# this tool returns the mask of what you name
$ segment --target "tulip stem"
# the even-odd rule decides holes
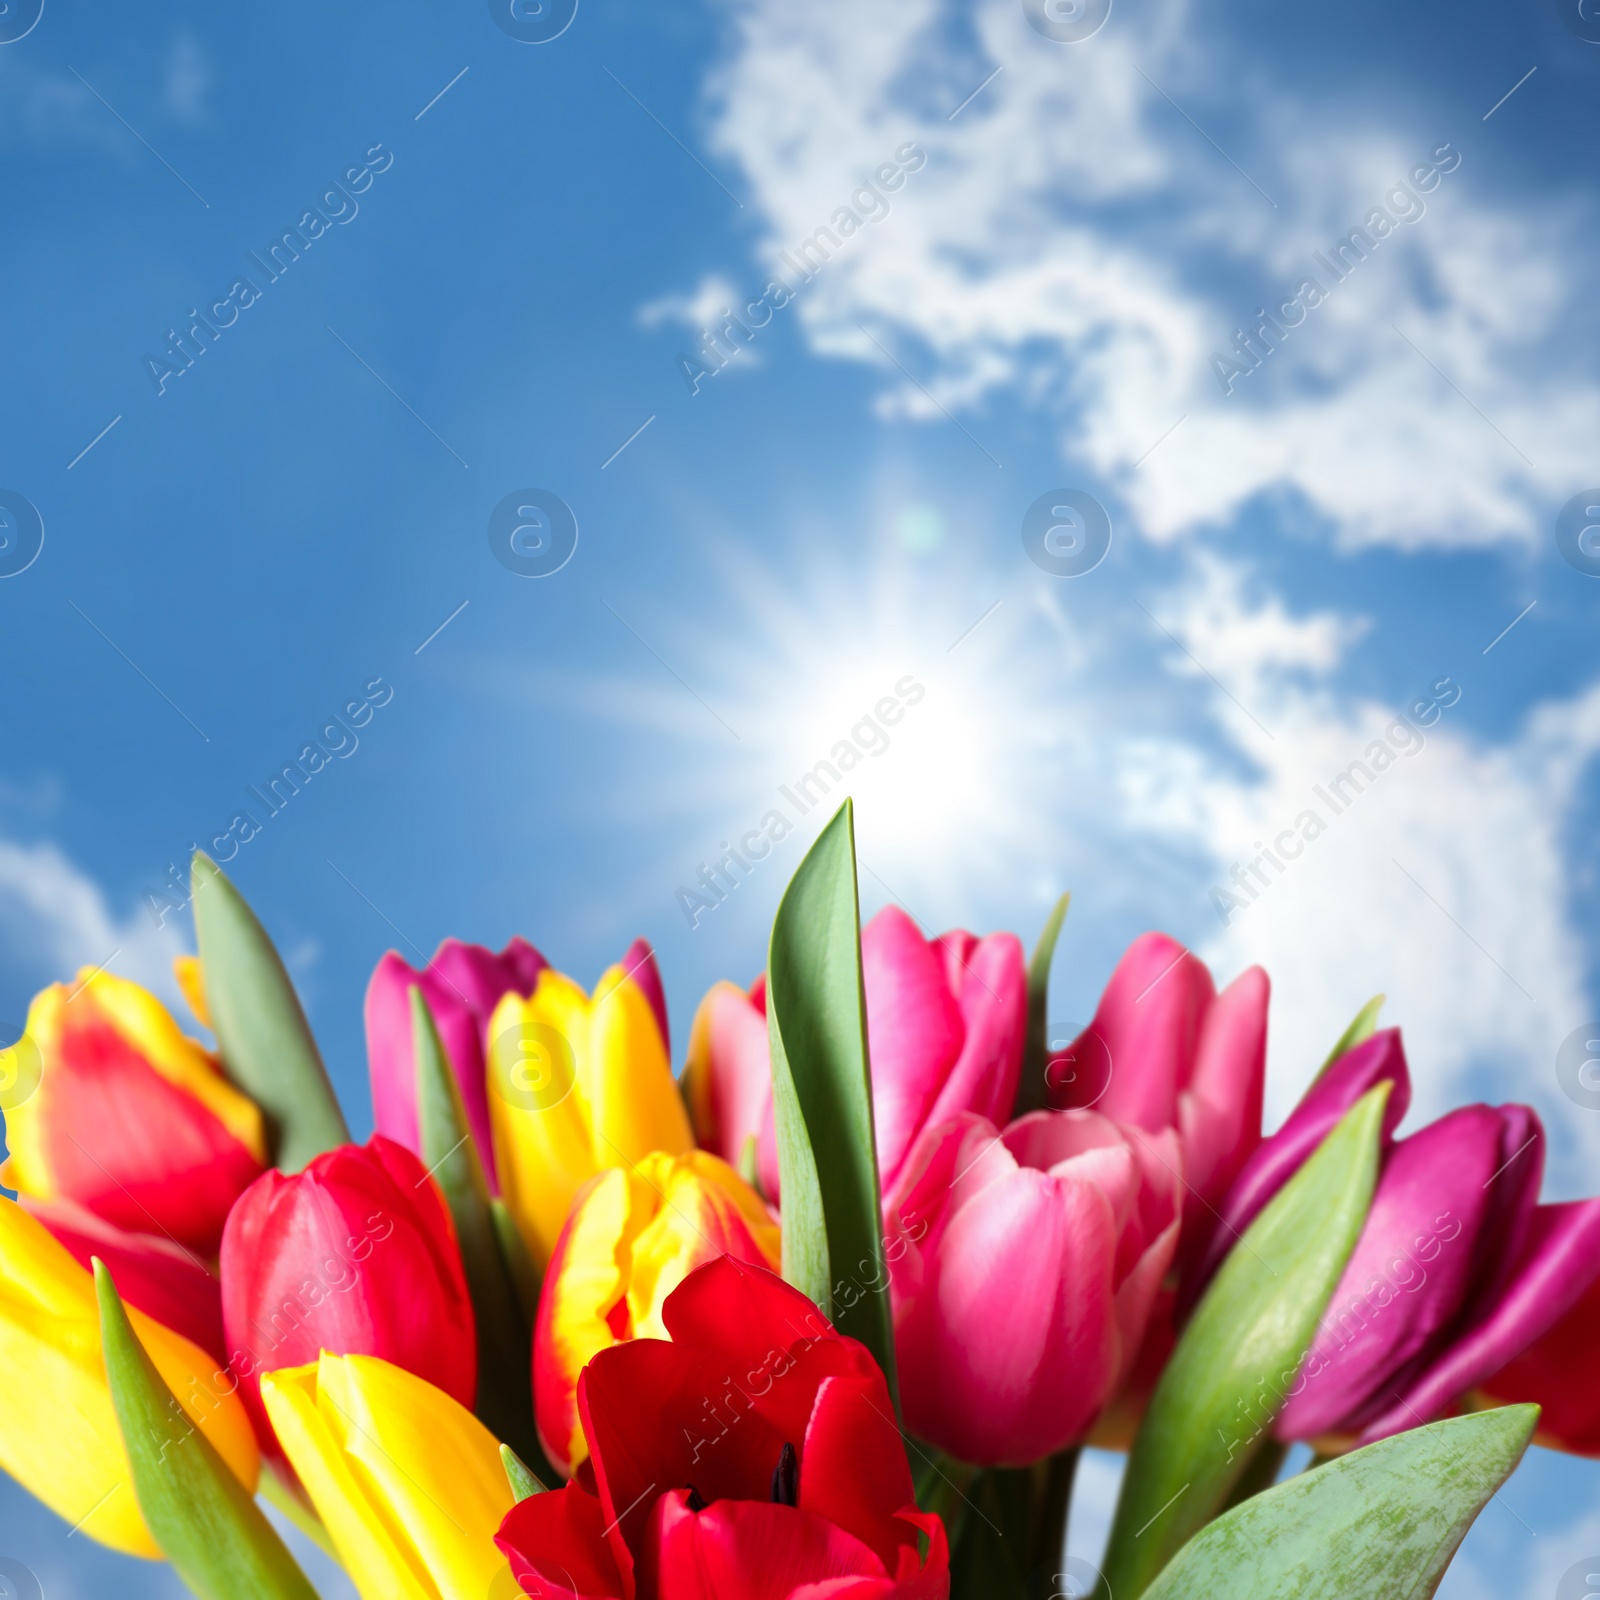
[[[1033,1586],[1042,1594],[1051,1593],[1055,1587],[1051,1577],[1058,1569],[1065,1547],[1071,1501],[1080,1449],[1076,1446],[1056,1453],[1033,1468],[1037,1495],[1033,1525],[1033,1547],[1029,1554],[1029,1569],[1034,1575]],[[1046,1577],[1048,1588],[1039,1588],[1040,1576]]]
[[[1273,1485],[1287,1455],[1289,1445],[1269,1436],[1254,1455],[1219,1514],[1240,1504]]]

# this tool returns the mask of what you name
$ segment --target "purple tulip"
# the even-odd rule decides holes
[[[1535,1202],[1540,1162],[1538,1133],[1526,1108],[1473,1106],[1458,1109],[1394,1145],[1387,1155],[1368,1217],[1277,1426],[1283,1438],[1357,1432],[1372,1415],[1406,1404],[1404,1375],[1444,1339],[1479,1280],[1502,1275],[1510,1250],[1521,1247]]]
[[[1179,1298],[1180,1313],[1186,1314],[1243,1232],[1351,1108],[1377,1083],[1387,1080],[1393,1084],[1385,1112],[1381,1136],[1386,1148],[1410,1105],[1411,1091],[1408,1071],[1398,1029],[1386,1029],[1340,1057],[1308,1089],[1301,1102],[1277,1133],[1260,1143],[1241,1168],[1217,1210],[1208,1248],[1194,1257],[1186,1270]]]
[[[393,950],[382,956],[369,983],[364,1008],[376,1131],[421,1154],[416,1101],[416,1074],[409,995],[411,986],[419,986],[430,1008],[460,1088],[470,1128],[492,1187],[496,1185],[488,1109],[485,1064],[485,1033],[497,1002],[508,992],[531,995],[547,963],[541,954],[518,936],[499,953],[447,938],[420,974]]]
[[[1366,1444],[1435,1419],[1557,1323],[1600,1277],[1600,1199],[1540,1206],[1545,1139],[1537,1114],[1525,1105],[1462,1107],[1400,1141],[1391,1136],[1410,1102],[1409,1080],[1397,1030],[1386,1030],[1342,1057],[1317,1081],[1288,1121],[1248,1162],[1224,1202],[1212,1260],[1184,1286],[1186,1303],[1192,1303],[1210,1270],[1355,1100],[1385,1078],[1394,1084],[1384,1122],[1380,1174],[1369,1215],[1298,1376],[1287,1390],[1274,1432],[1282,1439]]]

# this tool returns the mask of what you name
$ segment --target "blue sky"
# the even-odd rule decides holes
[[[230,867],[289,957],[354,1123],[367,1125],[359,1000],[381,951],[522,933],[586,983],[640,932],[660,949],[680,1053],[695,1000],[715,978],[757,972],[772,911],[820,806],[713,908],[683,908],[699,867],[762,822],[789,784],[852,737],[866,909],[897,897],[924,925],[1036,930],[1056,893],[1074,891],[1053,1007],[1080,1022],[1126,941],[1153,925],[1195,944],[1225,977],[1260,959],[1274,976],[1271,1115],[1281,1115],[1352,1011],[1378,989],[1405,1030],[1424,1117],[1461,1098],[1533,1101],[1551,1129],[1550,1195],[1590,1194],[1600,1183],[1600,1124],[1557,1087],[1556,1045],[1600,1008],[1600,582],[1558,552],[1557,515],[1600,478],[1600,337],[1591,289],[1600,54],[1549,3],[1281,8],[1122,0],[1092,39],[1062,44],[1033,31],[1018,0],[874,7],[739,0],[650,10],[587,0],[558,39],[524,44],[480,5],[340,14],[295,4],[234,18],[179,0],[157,18],[46,4],[32,32],[0,47],[0,155],[10,200],[0,485],[36,509],[45,535],[36,561],[0,582],[0,1017],[15,1027],[40,984],[97,962],[165,988],[188,915],[152,916],[170,865],[252,815]],[[1443,1593],[1544,1592],[1600,1539],[1595,1466],[1537,1454],[1481,1523]],[[61,1595],[170,1580],[87,1549],[9,1485],[0,1492],[4,1545]],[[1114,528],[1106,559],[1074,578],[1032,564],[1020,536],[1027,507],[1057,488],[1095,496]],[[535,489],[571,508],[578,544],[559,572],[527,577],[495,558],[491,513]],[[1308,808],[1327,828],[1242,909],[1221,891]],[[316,739],[334,753],[276,816],[249,795]],[[1393,759],[1335,816],[1314,793],[1387,737]],[[1285,326],[1225,391],[1217,369],[1259,306]],[[866,720],[908,675],[925,693],[892,727]],[[253,262],[315,207],[296,261]],[[793,251],[828,226],[839,242],[804,280]],[[1370,245],[1327,268],[1317,258],[1361,227]],[[1086,1472],[1085,1540],[1108,1490]],[[29,528],[14,505],[0,571]],[[328,722],[370,696],[352,736]]]

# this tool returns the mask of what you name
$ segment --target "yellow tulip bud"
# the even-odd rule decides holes
[[[579,1188],[601,1170],[632,1165],[654,1150],[677,1156],[693,1149],[693,1137],[654,1011],[642,988],[617,965],[607,970],[590,999],[572,979],[546,968],[531,996],[504,995],[489,1026],[489,1102],[495,1157],[504,1199],[541,1268],[548,1262]]]
[[[480,1600],[518,1592],[493,1538],[514,1501],[493,1435],[457,1401],[424,1380],[377,1357],[321,1354],[319,1362],[263,1375],[262,1396],[274,1429],[363,1600]]]

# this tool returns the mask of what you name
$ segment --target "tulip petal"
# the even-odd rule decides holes
[[[1270,981],[1261,967],[1251,967],[1224,989],[1206,1011],[1191,1075],[1179,1099],[1179,1126],[1184,1142],[1186,1178],[1206,1205],[1218,1205],[1259,1139],[1263,1105]],[[1209,1225],[1210,1216],[1203,1208],[1198,1215],[1202,1225]]]
[[[692,1027],[685,1083],[699,1141],[732,1165],[740,1163],[746,1138],[761,1136],[764,1121],[771,1122],[771,1070],[766,1016],[742,990],[727,980],[714,984],[701,1001]]]
[[[1600,1456],[1600,1371],[1594,1359],[1595,1328],[1600,1325],[1600,1276],[1596,1276],[1585,1291],[1546,1332],[1481,1385],[1484,1398],[1491,1404],[1535,1403],[1542,1407],[1537,1441],[1550,1447],[1588,1456]]]
[[[377,1134],[366,1147],[341,1146],[314,1159],[304,1172],[291,1177],[269,1170],[235,1205],[224,1234],[221,1261],[224,1327],[241,1379],[241,1393],[265,1445],[272,1447],[273,1436],[259,1396],[260,1372],[312,1362],[324,1350],[336,1355],[380,1355],[415,1372],[469,1407],[475,1398],[477,1371],[475,1322],[449,1212],[416,1155]]]
[[[87,1272],[95,1256],[106,1262],[125,1302],[187,1339],[214,1357],[219,1368],[226,1368],[228,1359],[222,1320],[220,1281],[188,1251],[161,1236],[123,1231],[68,1201],[40,1202],[21,1195],[22,1207],[40,1221]]]
[[[895,1521],[897,1512],[914,1502],[914,1489],[904,1444],[892,1412],[883,1404],[882,1387],[876,1382],[840,1376],[825,1378],[819,1387],[800,1453],[799,1509],[833,1522],[873,1549],[888,1571],[895,1571],[902,1547],[917,1548],[916,1530]]]
[[[963,1035],[960,1051],[918,1127],[936,1125],[963,1111],[974,1111],[999,1125],[1008,1119],[1016,1097],[1027,1028],[1027,984],[1021,944],[1011,934],[996,934],[971,942],[966,963],[954,987],[962,1017]],[[891,1188],[898,1168],[886,1162],[883,1183]],[[869,1023],[876,1000],[869,1000]],[[874,1083],[880,1075],[874,1066]]]
[[[401,1595],[437,1600],[439,1596],[490,1596],[507,1566],[491,1539],[515,1502],[492,1434],[458,1402],[417,1376],[375,1357],[322,1355],[313,1365],[267,1376],[262,1394],[290,1458],[365,1600]]]
[[[618,1254],[627,1250],[631,1216],[629,1174],[620,1168],[600,1174],[581,1193],[549,1264],[532,1353],[535,1400],[541,1446],[557,1470],[567,1478],[587,1454],[577,1402],[577,1377],[595,1354],[618,1342],[610,1317],[625,1302],[626,1278]]]
[[[636,984],[644,995],[655,1018],[663,1047],[670,1060],[671,1049],[665,992],[654,951],[649,942],[643,938],[637,938],[629,947],[621,963],[624,974]]]
[[[1016,1168],[973,1192],[946,1221],[936,1243],[938,1267],[914,1299],[897,1294],[897,1339],[906,1374],[904,1400],[908,1428],[960,1459],[991,1464],[1030,1462],[1075,1440],[1108,1398],[1118,1364],[1117,1335],[1110,1294],[1117,1233],[1110,1203],[1094,1183]],[[1071,1383],[1043,1383],[1045,1372],[1072,1373]],[[998,1144],[984,1155],[992,1162],[1006,1153]]]
[[[868,1547],[837,1525],[794,1507],[735,1500],[716,1502],[697,1513],[688,1510],[681,1490],[658,1501],[659,1600],[790,1600],[797,1595],[865,1597],[876,1591],[851,1584],[839,1586],[829,1580],[860,1578],[879,1581],[878,1593],[892,1594],[883,1563]]]
[[[1398,1432],[1440,1412],[1475,1384],[1488,1377],[1557,1323],[1600,1276],[1600,1198],[1537,1207],[1521,1258],[1498,1303],[1481,1315],[1480,1320],[1453,1339],[1437,1361],[1407,1385],[1396,1404],[1363,1430],[1363,1444]]]
[[[572,1600],[620,1600],[626,1592],[622,1575],[611,1555],[606,1536],[606,1517],[598,1499],[571,1484],[565,1488],[519,1501],[507,1514],[494,1541],[509,1559],[513,1574],[527,1593],[560,1595]]]
[[[1103,1114],[1153,1132],[1174,1124],[1185,1064],[1193,1061],[1205,1012],[1214,998],[1214,986],[1205,965],[1174,940],[1152,931],[1135,940],[1118,963],[1087,1032],[1096,1034],[1113,1062],[1110,1083],[1095,1107]]]
[[[694,1147],[683,1099],[672,1075],[665,1039],[646,991],[618,965],[608,970],[597,983],[589,1013],[589,1050],[580,1057],[579,1070],[587,1092],[595,1160],[603,1166],[636,1161],[654,1150],[679,1155]]]
[[[905,1153],[926,1119],[960,1052],[965,1029],[961,1011],[938,947],[928,944],[907,914],[892,904],[877,913],[861,930],[861,970],[871,1001],[867,1008],[867,1034],[872,1073],[876,1143],[884,1187],[891,1186]]]

